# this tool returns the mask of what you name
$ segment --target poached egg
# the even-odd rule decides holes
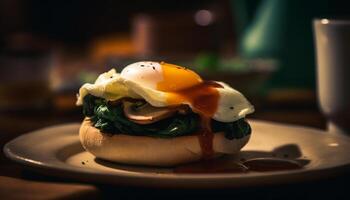
[[[163,107],[180,105],[184,104],[189,105],[194,112],[216,120],[222,122],[232,122],[244,117],[248,114],[254,112],[254,108],[246,98],[239,92],[223,82],[215,81],[204,81],[198,74],[191,70],[177,65],[161,62],[144,61],[134,63],[127,66],[118,74],[114,68],[100,75],[93,84],[87,83],[80,88],[77,103],[77,105],[82,105],[84,97],[89,94],[111,101],[117,100],[121,98],[128,97],[138,99],[143,99],[154,107]]]

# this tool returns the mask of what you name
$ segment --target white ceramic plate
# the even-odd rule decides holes
[[[303,160],[306,165],[302,169],[283,171],[236,173],[226,173],[184,174],[174,173],[171,168],[157,168],[121,165],[97,160],[90,154],[84,151],[79,142],[78,133],[79,124],[69,124],[49,127],[23,135],[5,145],[4,152],[10,159],[30,167],[42,173],[71,179],[76,181],[131,186],[181,188],[216,188],[233,187],[254,186],[270,184],[278,184],[319,179],[337,175],[350,168],[350,139],[345,136],[336,135],[319,130],[302,127],[252,120],[250,121],[253,131],[250,141],[240,154],[231,159],[246,159],[257,157],[277,157]]]

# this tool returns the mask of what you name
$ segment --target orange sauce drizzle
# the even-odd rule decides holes
[[[201,123],[200,129],[198,133],[198,137],[202,152],[202,159],[209,159],[214,155],[213,147],[213,143],[214,135],[211,129],[211,119],[217,109],[218,104],[219,94],[216,88],[222,86],[215,82],[209,81],[204,81],[202,83],[190,88],[177,92],[177,95],[181,96],[189,102],[191,103],[194,112],[198,113],[200,117]]]
[[[208,159],[212,157],[214,152],[213,149],[213,140],[214,136],[211,129],[211,119],[217,109],[219,97],[218,88],[223,86],[213,81],[203,81],[200,76],[191,70],[175,65],[161,62],[163,73],[163,80],[157,84],[157,90],[168,92],[167,101],[171,104],[175,105],[185,102],[189,103],[192,107],[193,111],[200,115],[201,125],[200,130],[198,133],[198,137],[202,152],[203,159]]]

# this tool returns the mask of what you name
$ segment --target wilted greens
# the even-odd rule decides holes
[[[142,125],[131,121],[126,118],[123,112],[122,104],[117,104],[115,105],[103,99],[90,95],[84,96],[83,109],[83,113],[85,116],[90,118],[94,126],[104,132],[114,134],[119,134],[121,133],[131,135],[159,137],[167,138],[172,137],[195,134],[200,129],[200,120],[198,115],[192,112],[185,114],[176,114],[176,115],[151,124]],[[230,123],[224,123],[212,120],[212,126],[213,132],[224,132],[227,139],[236,139],[241,138],[251,133],[251,129],[248,123],[243,119]]]

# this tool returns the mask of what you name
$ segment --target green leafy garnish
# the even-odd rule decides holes
[[[90,118],[94,126],[104,132],[115,134],[125,134],[139,136],[147,136],[167,138],[180,136],[194,134],[199,131],[200,124],[200,120],[198,115],[192,112],[184,115],[182,114],[176,114],[175,116],[167,118],[151,124],[138,124],[128,119],[124,114],[122,104],[113,104],[103,99],[90,95],[84,96],[83,109],[83,113],[85,116]],[[224,123],[212,120],[212,128],[214,132],[225,132],[225,137],[229,139],[238,139],[250,134],[251,130],[249,124],[243,119],[238,120],[238,121],[230,123]]]

